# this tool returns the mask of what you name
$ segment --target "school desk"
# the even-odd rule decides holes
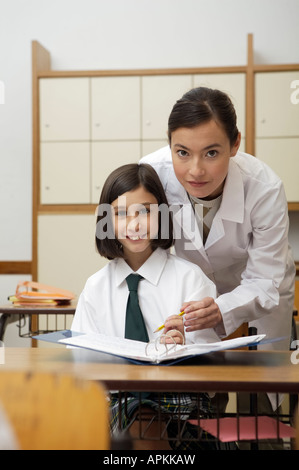
[[[98,380],[104,383],[108,390],[143,391],[149,390],[158,391],[175,391],[179,392],[194,391],[223,391],[266,392],[299,393],[299,351],[274,352],[270,351],[241,351],[237,350],[223,351],[200,356],[195,359],[171,366],[155,365],[138,365],[132,364],[125,360],[101,353],[84,349],[68,349],[62,345],[57,347],[17,348],[6,347],[4,364],[0,365],[0,371],[4,370],[49,371],[71,374],[87,380]]]
[[[146,391],[165,392],[231,392],[235,393],[250,392],[255,399],[258,392],[267,392],[282,393],[297,397],[299,390],[299,355],[298,351],[282,352],[235,350],[212,353],[198,357],[194,360],[171,366],[153,365],[138,365],[132,364],[122,359],[94,351],[82,349],[68,349],[61,345],[57,347],[19,348],[5,348],[3,363],[0,367],[0,379],[1,371],[16,370],[31,372],[52,372],[56,374],[68,374],[83,379],[100,381],[106,389],[118,391],[123,398],[129,391],[140,392]],[[279,426],[283,426],[288,430],[294,415],[294,409],[286,414],[279,414],[267,418],[272,420],[272,433],[276,433]],[[160,420],[160,434],[155,436],[155,440],[167,439],[167,428],[161,414],[157,413],[156,419]],[[148,422],[146,429],[153,423],[148,415],[141,414],[137,419],[139,423]],[[228,415],[234,417],[238,423],[243,419],[238,412]],[[258,439],[252,438],[248,445],[258,445]],[[145,439],[146,435],[143,427],[138,439]],[[249,416],[245,419],[254,419],[255,411],[250,411]],[[239,424],[236,425],[235,433],[239,431]],[[214,428],[218,433],[218,424]],[[217,413],[216,420],[221,419]],[[265,419],[263,415],[257,419]],[[293,445],[290,439],[289,445]]]
[[[12,304],[0,305],[0,341],[4,341],[5,335],[5,330],[8,324],[14,317],[18,319],[24,316],[29,317],[29,328],[26,332],[26,336],[29,337],[33,335],[39,333],[38,322],[38,315],[45,315],[56,316],[56,318],[61,317],[65,315],[74,315],[76,307],[76,303],[71,302],[71,304],[66,306],[55,306],[43,307],[21,306],[15,306]],[[61,329],[65,329],[65,325],[64,327]],[[55,330],[58,328],[54,328]]]

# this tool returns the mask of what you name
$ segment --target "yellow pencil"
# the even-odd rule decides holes
[[[166,326],[164,324],[162,325],[155,330],[154,333],[155,333],[161,330]],[[179,316],[181,316],[185,314],[185,311],[181,311],[178,315]]]

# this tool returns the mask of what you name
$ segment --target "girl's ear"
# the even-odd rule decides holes
[[[241,134],[239,131],[237,138],[235,142],[231,148],[231,157],[235,156],[236,154],[239,149],[241,141]]]

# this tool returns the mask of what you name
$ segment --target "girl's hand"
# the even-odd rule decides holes
[[[215,328],[218,324],[222,322],[222,316],[218,306],[214,299],[209,297],[207,297],[199,301],[187,302],[183,304],[182,308],[185,312],[184,319],[184,324],[187,332],[188,332],[210,328]]]
[[[182,316],[175,315],[171,315],[173,316],[168,317],[164,323],[165,325],[163,332],[164,336],[166,334],[172,338],[163,337],[163,343],[165,340],[165,343],[173,344],[174,340],[177,344],[184,344],[185,342],[184,328],[184,324]]]

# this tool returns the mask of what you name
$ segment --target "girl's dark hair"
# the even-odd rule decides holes
[[[235,109],[228,95],[221,91],[216,89],[212,89],[204,87],[198,87],[191,90],[184,94],[182,98],[177,101],[173,107],[168,122],[168,139],[171,144],[171,134],[179,128],[184,127],[191,128],[211,120],[214,120],[223,127],[230,141],[231,146],[235,144],[239,132],[237,126],[237,121]]]
[[[160,247],[164,249],[170,248],[173,243],[173,227],[171,213],[163,187],[155,170],[149,164],[127,164],[118,168],[111,173],[104,184],[101,194],[99,204],[99,208],[109,205],[124,193],[134,190],[141,186],[143,187],[157,199],[158,207],[162,206],[162,211],[159,210],[159,230],[156,238],[151,239],[151,245],[153,249]],[[115,237],[108,236],[104,237],[98,235],[96,230],[96,246],[98,253],[108,259],[112,259],[124,256],[121,244]],[[97,225],[106,217],[106,221],[112,225],[112,211],[108,210],[105,214],[99,214],[96,221]],[[162,221],[167,230],[167,233],[162,227]],[[167,220],[163,219],[167,216]]]

